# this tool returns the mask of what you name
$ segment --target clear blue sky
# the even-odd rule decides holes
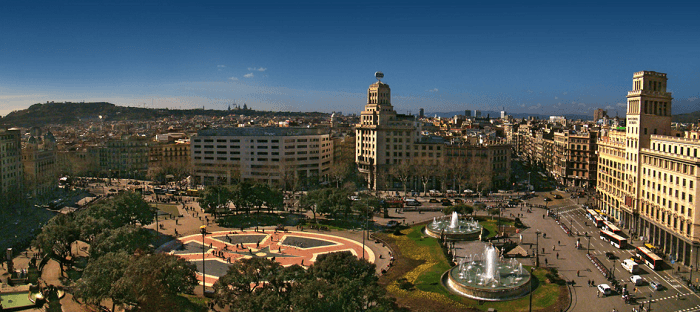
[[[119,105],[180,108],[224,108],[230,103],[246,103],[256,109],[356,113],[363,109],[367,86],[374,82],[374,71],[384,71],[386,81],[392,88],[393,103],[398,112],[417,111],[422,106],[429,112],[475,109],[548,114],[578,113],[591,114],[595,107],[621,108],[635,71],[650,70],[669,73],[669,88],[674,96],[673,113],[700,110],[700,4],[696,1],[638,1],[613,4],[585,2],[479,1],[475,4],[430,1],[421,2],[359,1],[109,1],[26,1],[4,1],[0,10],[0,115],[44,101],[108,101]]]

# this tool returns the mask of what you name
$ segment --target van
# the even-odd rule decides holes
[[[625,260],[621,262],[621,267],[630,273],[635,274],[638,272],[638,265],[634,260],[630,259],[625,259]]]
[[[641,286],[642,285],[644,281],[642,277],[638,275],[634,275],[630,277],[630,281],[635,285],[637,286]]]

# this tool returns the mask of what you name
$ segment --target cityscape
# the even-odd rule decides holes
[[[296,3],[176,3],[43,3],[35,8],[12,2],[0,16],[0,31],[7,43],[0,54],[0,144],[0,311],[649,311],[700,312],[700,188],[700,100],[696,42],[686,40],[700,35],[692,17],[698,5],[679,3],[650,6],[615,3],[575,7],[544,4]],[[645,32],[628,28],[641,21]]]

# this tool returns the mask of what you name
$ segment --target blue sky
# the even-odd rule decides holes
[[[631,88],[633,71],[650,70],[668,73],[674,114],[700,110],[700,39],[699,4],[695,2],[593,2],[570,4],[560,1],[545,2],[483,1],[478,2],[302,1],[30,1],[4,1],[0,13],[0,116],[45,101],[108,101],[119,105],[180,108],[224,108],[231,103],[246,103],[255,109],[354,113],[363,110],[366,90],[376,70],[383,71],[392,91],[393,104],[397,111],[416,113],[421,106],[429,112],[475,109],[547,114],[579,113],[590,114],[596,106],[624,112],[625,94]]]

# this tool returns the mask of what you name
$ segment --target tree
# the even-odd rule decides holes
[[[137,250],[144,251],[149,251],[150,247],[149,246],[153,238],[153,234],[144,228],[131,225],[127,225],[116,229],[108,229],[99,234],[94,240],[90,250],[91,257],[99,257],[110,252],[124,251],[128,254],[134,254]]]
[[[233,195],[230,187],[219,185],[207,186],[204,191],[198,200],[199,203],[206,213],[213,213],[215,218],[217,214],[219,208],[228,206],[228,202],[232,200],[231,199]]]
[[[390,174],[401,182],[403,187],[404,195],[406,194],[407,190],[407,183],[411,176],[414,170],[414,166],[406,159],[397,165],[393,166],[390,170]]]
[[[385,290],[377,284],[376,270],[375,265],[365,260],[360,259],[348,252],[339,252],[320,255],[314,265],[309,268],[310,282],[302,283],[292,299],[295,307],[300,308],[304,311],[361,311],[390,309],[392,302],[386,295]]]
[[[143,311],[164,311],[176,309],[176,303],[172,298],[179,293],[191,293],[197,284],[195,264],[173,255],[159,253],[134,256],[122,277],[117,280],[114,285],[115,297],[124,303]]]
[[[420,179],[423,185],[423,189],[424,195],[425,197],[427,194],[427,184],[429,183],[430,179],[433,175],[434,171],[432,167],[424,164],[418,166],[416,172]]]
[[[300,201],[300,206],[312,212],[314,216],[314,221],[316,218],[316,213],[321,213],[330,214],[335,217],[338,213],[342,213],[346,215],[351,211],[351,201],[349,197],[350,195],[346,189],[326,188],[309,191],[306,196],[302,197]]]
[[[112,299],[112,312],[117,304],[121,304],[122,300],[117,294],[114,287],[115,283],[124,275],[130,262],[131,256],[125,252],[109,252],[98,258],[91,258],[87,266],[84,270],[81,278],[77,281],[74,294],[75,297],[83,300],[87,303],[101,307],[104,299]]]
[[[278,263],[264,258],[252,258],[238,261],[231,266],[228,272],[215,283],[216,300],[232,311],[391,311],[394,303],[386,294],[385,290],[376,283],[378,279],[375,273],[375,265],[360,259],[348,252],[320,255],[315,263],[306,271],[299,266],[283,267]]]
[[[289,298],[291,285],[301,277],[303,279],[305,274],[297,269],[289,269],[289,275],[284,271],[288,271],[277,262],[264,258],[254,258],[242,259],[233,263],[225,275],[220,278],[213,286],[219,303],[229,307],[230,311],[289,311]],[[296,276],[292,272],[296,272],[300,276]]]
[[[59,214],[47,222],[35,239],[31,245],[38,248],[52,256],[58,258],[60,262],[61,273],[63,273],[64,265],[71,254],[71,245],[79,239],[80,232],[74,219],[74,215],[70,214]]]

